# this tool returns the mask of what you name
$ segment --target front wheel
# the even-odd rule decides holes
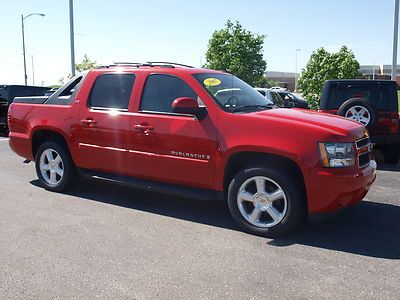
[[[243,230],[249,233],[267,237],[276,237],[281,235],[288,231],[297,225],[305,214],[305,201],[304,190],[297,177],[290,174],[284,176],[280,173],[278,168],[272,166],[267,168],[261,167],[248,168],[241,171],[235,176],[230,185],[228,191],[228,204],[231,214],[234,219]]]
[[[57,143],[53,142],[46,142],[40,145],[36,154],[35,162],[36,166],[36,172],[39,179],[46,189],[51,191],[58,192],[63,191],[71,187],[77,178],[75,167],[69,154],[66,150]]]

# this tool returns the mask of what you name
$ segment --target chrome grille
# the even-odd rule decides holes
[[[371,158],[372,145],[371,145],[369,137],[366,137],[356,141],[357,155],[358,166],[361,168],[369,165]]]
[[[364,137],[366,138],[363,138],[357,141],[356,142],[357,149],[359,149],[369,145],[370,144],[370,140],[369,137]]]

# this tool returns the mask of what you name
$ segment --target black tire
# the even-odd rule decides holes
[[[37,151],[35,159],[36,171],[38,177],[40,181],[47,190],[55,192],[59,192],[64,191],[72,187],[77,180],[78,176],[75,166],[67,149],[65,149],[65,145],[61,146],[58,142],[48,141],[40,145]],[[43,176],[41,169],[41,164],[40,160],[42,155],[46,150],[54,150],[61,158],[63,174],[62,176],[57,175],[59,179],[57,183],[53,184],[49,183],[47,179]],[[50,162],[47,164],[50,165]]]
[[[292,229],[301,222],[306,215],[306,210],[305,193],[302,182],[293,174],[287,173],[283,174],[278,167],[272,166],[266,167],[260,166],[258,167],[250,167],[242,170],[234,177],[229,186],[228,191],[228,204],[230,212],[233,218],[244,231],[255,235],[272,238],[280,236]],[[246,220],[240,211],[238,201],[238,192],[243,183],[256,176],[263,176],[276,182],[282,189],[286,195],[287,205],[286,213],[281,221],[272,227],[259,227],[252,224]]]
[[[377,113],[373,106],[365,99],[361,98],[351,98],[343,103],[339,108],[337,114],[341,116],[346,117],[346,114],[348,110],[352,107],[357,106],[361,106],[368,110],[369,114],[370,114],[370,122],[365,126],[369,129],[373,129],[376,124],[377,120]]]
[[[385,163],[390,164],[396,164],[399,162],[400,156],[400,145],[396,144],[392,144],[390,145],[384,145],[383,149],[384,161]]]

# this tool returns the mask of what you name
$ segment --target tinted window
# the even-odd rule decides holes
[[[172,113],[172,102],[176,99],[182,97],[189,97],[193,99],[197,99],[196,93],[182,80],[176,77],[169,75],[158,74],[154,74],[149,76],[146,82],[142,98],[140,109],[142,111],[148,111],[163,112]]]
[[[290,99],[288,97],[288,94],[284,93],[282,93],[278,92],[278,93],[281,97],[282,99],[286,100]]]
[[[123,109],[128,109],[129,101],[135,79],[135,74],[103,74],[98,77],[95,82],[90,95],[89,103],[90,107],[102,108]]]
[[[283,101],[279,94],[275,92],[271,92],[274,104],[280,107],[283,107],[284,105]]]
[[[285,99],[286,100],[295,100],[295,97],[291,94],[286,94]]]
[[[266,95],[265,91],[261,90],[257,90],[261,95],[266,96]]]
[[[337,89],[336,96],[337,97],[336,102],[336,106],[339,107],[346,101],[352,98],[362,98],[375,105],[378,109],[382,109],[389,108],[389,102],[385,102],[382,96],[378,83],[361,84],[355,83],[357,84],[340,84]]]

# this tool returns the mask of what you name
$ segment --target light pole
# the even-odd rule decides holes
[[[21,17],[22,27],[22,32],[23,50],[24,68],[24,77],[25,85],[27,85],[27,81],[26,66],[25,48],[24,31],[24,20],[30,17],[31,16],[37,15],[43,17],[45,16],[45,14],[39,13],[32,13],[24,17],[22,13]]]
[[[372,76],[372,80],[375,80],[375,62],[376,64],[375,60],[376,62],[376,57],[374,57],[373,62],[373,71],[372,69],[373,73]]]
[[[399,9],[399,0],[395,0],[394,19],[393,38],[393,48],[392,67],[392,71],[391,78],[392,80],[396,80],[397,70],[397,56],[398,36],[398,29]]]
[[[31,57],[31,61],[32,75],[32,83],[33,87],[35,85],[34,68],[34,62],[33,55],[29,54],[25,54]]]
[[[71,57],[71,72],[73,78],[75,75],[75,60],[74,41],[74,32],[73,13],[73,0],[69,0],[69,8],[70,26],[70,39]]]
[[[298,56],[298,52],[302,50],[300,49],[296,49],[295,52],[296,56],[295,54],[295,91],[297,91],[297,72]]]

